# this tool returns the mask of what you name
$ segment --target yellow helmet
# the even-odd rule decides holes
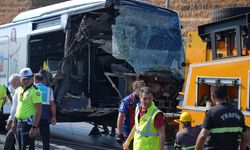
[[[181,121],[179,122],[191,122],[192,121],[192,117],[191,114],[187,113],[188,112],[183,112],[181,115],[179,120]]]

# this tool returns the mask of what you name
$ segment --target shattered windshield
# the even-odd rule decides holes
[[[127,61],[131,66],[133,66],[136,73],[142,73],[148,70],[148,68],[154,68],[158,67],[169,68],[180,73],[181,71],[181,64],[184,60],[184,50],[180,30],[178,15],[172,11],[166,10],[165,11],[153,8],[151,9],[135,6],[127,6],[121,5],[119,9],[120,15],[115,18],[115,23],[112,27],[113,34],[112,38],[113,44],[112,50],[113,56],[119,59],[123,59]]]

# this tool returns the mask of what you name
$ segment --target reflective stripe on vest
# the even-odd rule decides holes
[[[175,147],[177,148],[181,148],[181,145],[175,143],[174,146]]]
[[[195,146],[196,145],[191,146],[183,147],[180,145],[175,143],[174,147],[178,148],[182,148],[184,150],[194,150]]]
[[[211,133],[233,133],[242,132],[243,128],[241,127],[225,127],[221,128],[215,128],[210,130]]]
[[[185,147],[182,147],[183,150],[193,150],[195,147],[195,145],[191,146]]]
[[[152,118],[154,114],[158,109],[159,108],[155,108],[152,112],[150,117],[147,122],[146,131],[146,132],[139,130],[135,129],[136,133],[137,133],[144,136],[148,137],[149,136],[159,136],[159,135],[158,131],[157,133],[154,133],[150,132],[150,126]]]
[[[137,133],[144,136],[148,137],[149,136],[159,136],[159,133],[155,133],[145,132],[138,130],[136,130],[136,134]]]

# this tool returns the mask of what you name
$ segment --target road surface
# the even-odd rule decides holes
[[[116,138],[109,135],[93,136],[89,136],[89,132],[90,132],[93,126],[93,125],[86,123],[81,122],[79,123],[58,123],[54,126],[51,126],[51,140],[50,144],[51,146],[51,150],[120,150],[123,148],[118,144],[116,142]],[[0,150],[4,149],[3,148],[4,143],[5,139],[5,133],[0,133]],[[42,143],[40,138],[38,137],[36,140],[36,150],[42,150]],[[166,145],[165,150],[170,150],[174,148],[171,146],[167,146]],[[102,131],[102,129],[99,130]]]

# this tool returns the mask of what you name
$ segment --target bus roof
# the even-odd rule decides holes
[[[50,15],[54,13],[61,14],[69,12],[76,11],[83,9],[90,8],[94,6],[100,6],[104,7],[106,2],[106,0],[72,0],[60,3],[59,3],[52,5],[31,10],[23,12],[19,14],[14,18],[12,22],[17,22],[35,18],[40,17],[44,15]]]

